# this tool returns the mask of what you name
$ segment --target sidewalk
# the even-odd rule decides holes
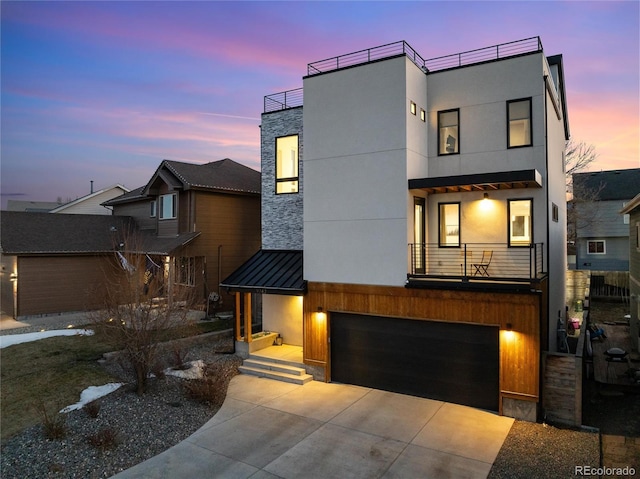
[[[223,407],[212,419],[193,435],[167,451],[113,477],[117,479],[156,478],[189,479],[195,477],[247,478],[292,477],[318,478],[337,477],[455,477],[486,478],[514,420],[468,407],[361,387],[313,381],[302,386],[241,374],[232,379]]]

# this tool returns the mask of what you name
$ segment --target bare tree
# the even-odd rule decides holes
[[[167,340],[167,331],[187,324],[187,318],[192,302],[192,291],[188,288],[172,288],[170,296],[165,294],[163,281],[161,279],[162,271],[158,271],[158,264],[145,254],[141,234],[131,231],[118,232],[114,247],[114,257],[113,268],[117,270],[105,275],[105,283],[103,289],[104,305],[103,309],[94,313],[92,318],[96,331],[123,353],[124,364],[129,367],[134,376],[137,394],[142,395],[146,390],[150,374],[157,366],[163,351],[160,341]]]
[[[576,181],[574,175],[581,173],[585,170],[599,157],[594,145],[571,140],[566,144],[565,161],[566,189],[571,198],[568,205],[567,214],[568,240],[570,244],[575,244],[577,233],[580,229],[587,227],[597,220],[598,214],[597,202],[598,196],[604,185],[599,185],[595,187],[584,182]]]
[[[583,141],[581,142],[576,142],[570,139],[567,143],[565,153],[565,171],[567,188],[567,192],[573,195],[573,174],[584,171],[592,163],[597,159],[598,155],[594,145],[589,145]]]

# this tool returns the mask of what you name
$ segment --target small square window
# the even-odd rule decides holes
[[[426,114],[425,110],[421,108],[420,111],[420,117],[421,121],[426,122]]]
[[[587,248],[588,254],[606,254],[605,240],[590,240],[587,244]]]
[[[412,115],[416,115],[417,111],[417,106],[415,102],[411,101],[410,102],[410,111]]]

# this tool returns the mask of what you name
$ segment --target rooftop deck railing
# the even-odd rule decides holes
[[[441,247],[437,244],[409,243],[411,269],[410,276],[418,277],[447,278],[457,278],[465,282],[472,278],[485,281],[516,282],[529,281],[543,277],[543,244],[539,242],[528,247],[511,247],[503,243],[464,243],[457,247]]]
[[[414,63],[426,73],[434,72],[522,55],[530,53],[540,52],[543,50],[540,38],[536,36],[511,42],[425,60],[420,54],[405,41],[395,42],[326,59],[308,64],[307,73],[311,76],[353,66],[400,55],[405,55]],[[270,95],[264,97],[264,109],[265,113],[303,106],[303,92],[300,88]]]
[[[351,66],[362,64],[403,54],[407,55],[415,64],[421,68],[425,65],[425,61],[406,41],[400,41],[338,56],[308,64],[308,75],[313,75]]]
[[[303,104],[303,88],[299,88],[264,96],[264,113],[282,110],[302,106]]]

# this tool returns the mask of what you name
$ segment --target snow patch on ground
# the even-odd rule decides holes
[[[184,379],[200,379],[204,376],[204,372],[205,364],[203,360],[197,360],[195,361],[188,362],[184,364],[191,366],[187,369],[180,369],[168,368],[164,370],[165,375],[169,375],[178,377]]]
[[[3,348],[17,344],[34,341],[51,337],[60,336],[87,335],[92,335],[95,333],[91,330],[83,329],[67,329],[63,330],[54,330],[30,333],[7,335],[0,336],[0,348]]]
[[[85,405],[116,390],[124,384],[122,383],[109,383],[102,386],[91,386],[82,391],[79,401],[62,409],[59,413],[67,413],[71,411],[81,409]]]

